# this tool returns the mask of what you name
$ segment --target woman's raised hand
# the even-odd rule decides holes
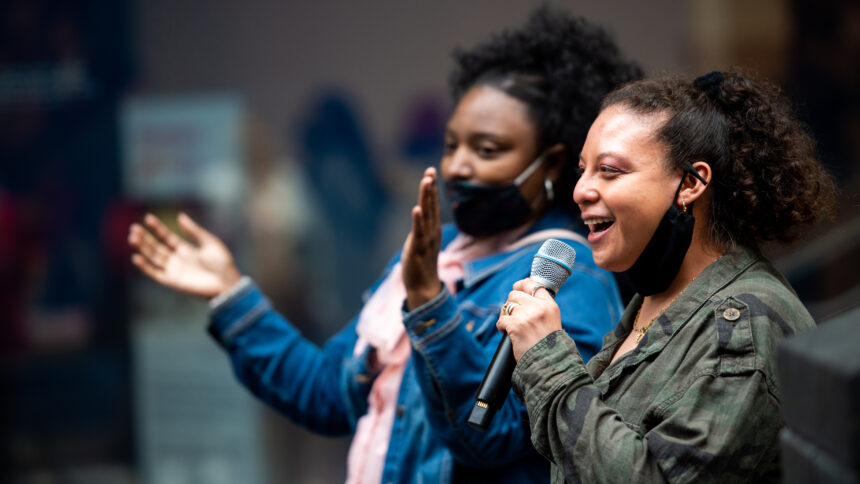
[[[407,309],[412,310],[428,302],[440,293],[442,286],[437,270],[437,262],[441,241],[441,227],[436,168],[431,167],[426,169],[419,185],[418,204],[412,208],[412,229],[405,242],[402,257],[403,278],[407,293]]]
[[[149,231],[139,224],[132,224],[129,231],[128,242],[133,249],[132,262],[146,275],[164,286],[193,295],[209,299],[228,289],[238,282],[241,276],[227,247],[216,237],[198,225],[186,214],[180,213],[178,217],[179,226],[193,243],[189,243],[168,229],[158,218],[151,214],[145,215],[144,222]]]
[[[560,310],[554,299],[547,290],[531,279],[527,278],[515,283],[497,323],[497,329],[508,334],[511,340],[515,359],[518,361],[525,352],[542,339],[551,333],[562,328]]]

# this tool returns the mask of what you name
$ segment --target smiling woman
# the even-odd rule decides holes
[[[592,245],[596,263],[605,269],[620,272],[629,269],[643,251],[664,212],[674,203],[671,192],[682,180],[681,174],[669,173],[665,168],[666,147],[655,138],[654,132],[666,120],[664,115],[642,115],[615,105],[604,110],[593,124],[580,156],[579,166],[581,175],[574,191],[574,200],[580,207],[583,220],[590,230],[588,238]]]
[[[780,391],[776,381],[776,345],[781,339],[816,324],[785,280],[761,253],[760,245],[771,240],[790,240],[800,227],[834,212],[835,186],[816,158],[811,138],[801,129],[776,87],[741,74],[715,72],[692,81],[675,77],[634,82],[608,95],[583,147],[579,163],[581,174],[573,195],[589,228],[595,262],[602,268],[629,273],[638,292],[598,354],[585,367],[574,339],[556,330],[559,308],[528,279],[517,282],[507,301],[518,305],[515,313],[501,317],[497,326],[510,335],[518,361],[512,383],[527,405],[535,448],[554,463],[553,482],[779,482]]]

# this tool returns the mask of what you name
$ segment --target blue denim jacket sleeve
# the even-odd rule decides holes
[[[476,322],[466,322],[463,306],[476,302],[456,298],[446,288],[434,299],[404,316],[404,322],[413,346],[413,358],[420,386],[425,397],[429,424],[437,436],[461,463],[473,467],[495,467],[515,461],[535,451],[531,446],[527,412],[522,402],[511,392],[486,432],[477,431],[466,424],[474,403],[474,396],[502,336],[495,328],[498,308],[502,305],[514,282],[528,275],[535,248],[481,283],[500,288],[495,294],[497,301],[480,301],[482,305],[495,307],[495,311],[478,324],[485,330],[480,334],[473,332]],[[611,275],[594,266],[588,247],[571,241],[566,241],[576,247],[578,265],[555,299],[561,310],[563,327],[575,340],[586,361],[600,349],[603,335],[612,329],[620,316],[621,304],[616,285]]]
[[[321,348],[306,340],[297,329],[271,307],[270,303],[254,284],[250,284],[219,306],[211,315],[209,332],[228,353],[236,376],[251,392],[276,410],[309,429],[327,435],[345,435],[353,431],[357,417],[366,412],[366,408],[350,408],[356,405],[366,405],[366,397],[374,376],[366,368],[367,357],[352,358],[352,354],[356,341],[355,320],[333,337]]]

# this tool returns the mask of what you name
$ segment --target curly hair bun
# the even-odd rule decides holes
[[[766,81],[738,71],[708,73],[692,81],[677,76],[635,82],[608,95],[603,106],[621,103],[640,113],[668,112],[670,116],[656,134],[668,147],[671,168],[678,169],[687,161],[706,161],[713,169],[712,199],[708,222],[712,241],[725,246],[739,243],[756,248],[769,241],[789,242],[797,238],[801,229],[835,213],[837,188],[835,184],[818,159],[813,140],[793,114],[789,103],[776,86]]]
[[[795,118],[789,104],[777,87],[763,80],[756,80],[737,72],[728,72],[713,98],[729,118],[727,134],[732,162],[728,166],[730,178],[737,181],[732,191],[734,214],[742,210],[749,222],[741,222],[740,230],[755,230],[759,242],[771,240],[791,241],[799,235],[798,229],[815,222],[824,216],[834,216],[836,200],[835,183],[819,162],[813,139]]]

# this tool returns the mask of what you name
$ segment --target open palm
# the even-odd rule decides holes
[[[144,223],[149,230],[138,224],[132,224],[127,241],[134,250],[132,261],[143,273],[164,286],[193,295],[205,298],[211,298],[234,285],[241,277],[230,252],[219,239],[195,223],[190,217],[183,213],[178,216],[179,226],[192,243],[187,242],[166,227],[158,218],[151,214],[146,215]]]
[[[403,279],[407,294],[407,309],[412,310],[433,299],[441,290],[441,282],[438,275],[437,263],[441,240],[441,228],[436,169],[431,167],[426,169],[419,185],[418,204],[412,208],[412,229],[405,242],[402,257]]]

